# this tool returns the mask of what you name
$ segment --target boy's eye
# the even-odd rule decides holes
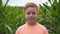
[[[37,14],[34,12],[32,12],[32,14]]]
[[[32,13],[29,12],[26,14],[30,15]],[[33,15],[37,13],[33,12],[32,12]]]
[[[33,12],[32,12],[33,15],[37,13]],[[31,12],[27,13],[29,15],[32,13],[29,13]]]
[[[29,15],[30,15],[30,12],[26,13]]]

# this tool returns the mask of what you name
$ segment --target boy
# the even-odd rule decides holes
[[[30,2],[26,4],[24,8],[24,13],[26,21],[26,23],[18,28],[16,31],[16,34],[48,34],[48,32],[46,28],[42,25],[36,22],[36,18],[37,19],[39,15],[38,10],[38,6],[34,3]]]

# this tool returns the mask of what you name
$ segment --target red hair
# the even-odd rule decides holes
[[[27,2],[24,8],[24,10],[25,12],[27,8],[31,7],[35,7],[37,10],[38,12],[38,7],[35,3],[29,2],[28,4]]]

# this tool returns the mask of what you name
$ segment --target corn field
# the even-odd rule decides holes
[[[16,29],[20,26],[25,23],[25,19],[23,13],[24,15],[24,10],[23,12],[24,8],[25,7],[20,7],[14,6],[16,7],[7,6],[7,5],[9,1],[10,0],[7,0],[4,6],[2,4],[2,0],[0,0],[0,34],[15,34]],[[46,1],[46,3],[43,3],[43,6],[40,5],[39,10],[40,15],[39,16],[37,20],[37,22],[38,22],[45,26],[48,30],[49,34],[60,34],[60,0],[56,1],[58,0],[54,0],[50,1],[52,0],[48,0],[48,1],[51,5],[52,6],[48,6]],[[54,2],[52,4],[52,1]]]

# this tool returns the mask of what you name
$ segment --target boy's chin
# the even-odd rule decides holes
[[[31,22],[36,22],[36,20],[25,20],[28,22],[33,23]]]
[[[36,21],[33,20],[28,21],[32,23]]]

